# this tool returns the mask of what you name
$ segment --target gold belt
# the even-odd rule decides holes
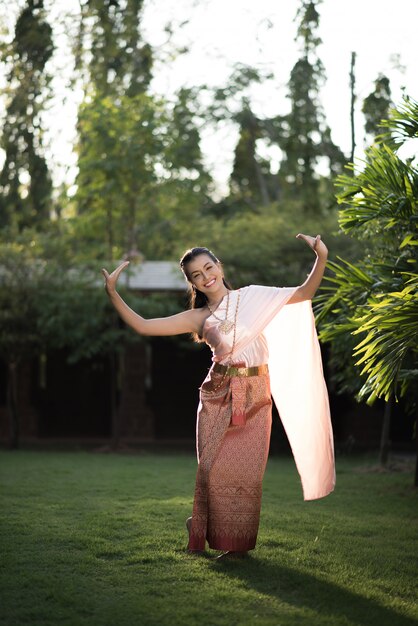
[[[247,368],[245,367],[232,366],[228,366],[217,363],[215,363],[212,368],[213,372],[222,374],[225,376],[233,376],[248,377],[268,374],[268,365],[264,364],[259,366],[255,366]]]

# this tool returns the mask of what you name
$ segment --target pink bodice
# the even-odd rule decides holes
[[[247,368],[267,363],[269,358],[269,353],[266,339],[263,333],[264,328],[290,297],[295,289],[285,288],[251,286],[230,292],[228,316],[228,321],[234,321],[236,316],[236,332],[234,352],[231,356],[231,351],[234,338],[234,330],[225,335],[219,331],[219,319],[225,319],[227,303],[226,295],[214,313],[218,316],[210,315],[205,322],[203,330],[203,337],[212,350],[213,354],[212,361],[224,364],[232,362],[244,363]],[[238,310],[235,316],[239,291],[240,295]]]

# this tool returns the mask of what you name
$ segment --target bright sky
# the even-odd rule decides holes
[[[291,69],[298,57],[298,48],[294,41],[296,26],[294,19],[300,0],[160,0],[145,0],[144,26],[145,40],[162,51],[168,36],[163,28],[170,21],[174,28],[173,43],[190,48],[188,53],[156,66],[152,89],[168,96],[183,84],[188,86],[206,83],[222,86],[235,63],[247,64],[273,72],[275,80],[253,89],[251,95],[254,111],[260,115],[284,114],[288,109],[286,84]],[[418,21],[418,1],[412,0],[324,0],[319,8],[321,16],[320,33],[323,43],[318,53],[325,66],[327,81],[322,93],[322,101],[334,141],[348,154],[350,150],[349,87],[349,72],[351,52],[357,52],[356,78],[357,106],[356,118],[358,151],[360,158],[363,139],[363,117],[360,112],[363,98],[369,94],[379,73],[390,76],[394,103],[400,102],[403,87],[410,96],[418,100],[418,83],[416,33]],[[50,21],[56,30],[59,52],[53,64],[62,70],[63,77],[55,78],[56,100],[47,115],[49,154],[57,182],[74,180],[76,160],[70,149],[75,137],[75,122],[80,93],[68,90],[66,86],[70,72],[67,35],[63,33],[58,17],[64,10],[69,13],[78,11],[78,0],[46,0],[45,5],[50,8]],[[237,137],[235,128],[225,125],[215,132],[211,130],[203,135],[203,148],[207,162],[221,189],[225,189],[232,162],[232,153]],[[9,25],[14,23],[9,12]]]

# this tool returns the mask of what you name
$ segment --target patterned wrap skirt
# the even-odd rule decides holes
[[[203,551],[207,540],[210,548],[223,551],[248,551],[255,547],[259,524],[262,493],[262,481],[266,466],[270,440],[272,413],[272,403],[267,365],[256,368],[247,368],[237,365],[229,368],[215,364],[211,369],[200,390],[200,400],[197,418],[197,446],[198,466],[188,550]]]

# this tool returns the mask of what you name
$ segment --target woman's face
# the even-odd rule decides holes
[[[201,254],[188,263],[186,269],[190,282],[200,291],[206,295],[209,296],[219,290],[219,288],[223,286],[223,272],[219,263],[213,261],[209,255],[205,254]]]

